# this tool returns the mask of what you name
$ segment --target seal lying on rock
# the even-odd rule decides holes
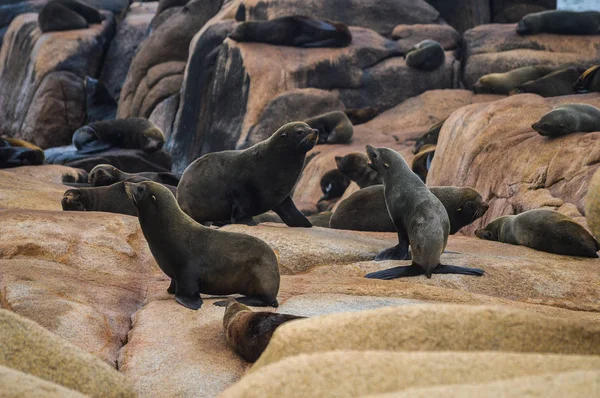
[[[408,51],[405,57],[406,63],[409,67],[427,71],[435,70],[443,64],[445,60],[445,53],[443,47],[437,42],[433,40],[424,40],[416,45]]]
[[[88,28],[89,24],[96,24],[100,23],[104,20],[104,16],[96,9],[88,5],[75,0],[51,0],[40,11],[38,17],[38,24],[42,33],[53,31],[59,31],[80,29],[84,29]]]
[[[339,169],[334,169],[329,171],[324,174],[320,181],[321,190],[324,195],[318,201],[334,199],[342,196],[349,185],[350,181]]]
[[[475,231],[475,235],[482,239],[517,245],[527,246],[533,249],[557,254],[586,257],[598,257],[597,253],[600,249],[600,246],[594,237],[582,226],[568,217],[555,211],[544,209],[535,209],[516,215],[503,216],[494,220],[484,228]]]
[[[246,306],[240,303],[233,298],[228,298],[223,320],[223,325],[227,342],[241,358],[248,362],[255,362],[260,356],[268,344],[275,330],[281,325],[289,321],[306,318],[301,316],[268,312],[254,312]]]
[[[407,163],[399,153],[388,148],[376,148],[367,145],[367,153],[373,167],[383,178],[385,200],[388,211],[396,226],[398,232],[399,244],[393,248],[381,253],[389,259],[409,259],[409,243],[412,251],[412,264],[408,266],[402,266],[367,274],[366,278],[383,279],[391,279],[425,274],[429,279],[433,273],[462,274],[480,276],[485,272],[479,269],[453,266],[441,264],[440,257],[446,246],[450,229],[450,223],[448,215],[441,202],[410,169]]]
[[[353,126],[346,114],[340,111],[334,111],[316,116],[305,120],[304,122],[313,128],[319,131],[319,137],[318,144],[336,144],[347,143],[351,140],[353,133]]]
[[[359,152],[351,153],[342,157],[336,156],[335,159],[338,169],[348,178],[358,184],[358,186],[362,189],[373,185],[382,184],[381,178],[377,172],[368,166],[369,161],[367,156]]]
[[[571,67],[552,72],[538,79],[520,85],[509,94],[530,93],[539,95],[543,97],[550,97],[568,95],[573,94],[573,86],[583,71],[581,67]]]
[[[446,119],[444,119],[434,125],[425,133],[418,137],[413,148],[413,154],[419,153],[421,149],[424,145],[437,145],[439,134],[444,124]]]
[[[228,37],[239,42],[259,42],[277,45],[303,47],[346,47],[352,42],[352,35],[345,24],[331,21],[315,19],[305,16],[288,16],[264,21],[254,21],[242,22],[230,33]]]
[[[72,139],[73,145],[77,148],[78,152],[86,154],[104,151],[115,147],[129,149],[140,149],[146,152],[153,152],[161,149],[165,141],[165,137],[163,133],[155,124],[148,120],[143,118],[129,118],[106,121],[98,121],[82,127],[75,131]]]
[[[589,35],[598,33],[600,26],[600,12],[592,11],[579,12],[563,10],[551,10],[525,15],[517,25],[516,30],[517,34],[524,35],[542,33],[550,33],[568,35]]]
[[[516,90],[518,86],[523,84],[540,78],[554,71],[556,68],[538,65],[536,66],[528,66],[515,69],[505,73],[493,73],[482,76],[473,86],[473,91],[476,93],[483,93],[509,95],[511,91]]]
[[[596,65],[586,70],[576,81],[573,86],[574,91],[579,93],[592,92],[600,92],[600,73],[597,72],[600,71],[600,65]]]
[[[107,186],[122,181],[128,180],[135,177],[140,177],[146,180],[154,181],[159,183],[176,187],[180,180],[180,176],[169,172],[152,172],[126,173],[111,165],[106,164],[102,164],[94,167],[89,174],[88,180],[91,186]]]
[[[177,200],[183,211],[200,223],[211,222],[241,223],[250,222],[252,217],[270,210],[275,211],[289,227],[311,227],[310,223],[294,204],[290,195],[302,170],[307,152],[313,148],[318,138],[318,132],[302,122],[292,122],[281,127],[270,138],[244,150],[232,150],[206,154],[189,165],[184,172],[177,190]]]
[[[36,146],[25,141],[9,138],[0,138],[0,168],[8,168],[31,165],[40,165],[44,163],[45,159],[45,155],[43,151]]]
[[[541,117],[542,118],[532,125],[533,129],[543,136],[555,137],[578,132],[591,132],[600,131],[600,109],[590,105],[584,104],[567,104],[558,107]]]
[[[280,278],[277,257],[271,248],[261,240],[248,235],[217,230],[202,226],[191,218],[180,209],[174,195],[163,185],[150,181],[139,183],[124,182],[127,194],[137,210],[141,228],[153,255],[162,271],[172,279],[168,291],[175,294],[176,301],[186,307],[194,310],[200,308],[202,304],[200,293],[217,295],[240,294],[247,296],[238,300],[248,305],[263,306],[279,306],[276,297],[279,290]]]
[[[364,108],[357,108],[345,109],[344,112],[354,126],[357,125],[366,123],[374,118],[380,113],[380,109],[373,107],[366,107]]]

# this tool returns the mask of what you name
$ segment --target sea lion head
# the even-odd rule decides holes
[[[143,136],[143,141],[140,146],[143,151],[148,152],[154,152],[162,148],[165,142],[165,138],[164,134],[158,127],[154,126],[144,131]]]
[[[366,148],[368,157],[370,161],[369,165],[372,169],[376,171],[383,177],[390,169],[392,164],[396,161],[398,156],[401,156],[397,152],[389,148],[377,148],[367,144]]]
[[[297,152],[299,151],[305,153],[312,149],[317,142],[319,134],[318,130],[312,128],[307,124],[303,122],[292,122],[286,124],[278,129],[272,136],[270,140],[276,147],[285,150]]]
[[[346,175],[355,171],[363,168],[368,166],[369,160],[367,156],[359,152],[354,152],[356,153],[351,153],[342,157],[336,156],[335,158],[336,164],[339,170]]]
[[[496,219],[491,222],[484,228],[479,229],[474,232],[476,236],[481,239],[493,241],[499,241],[500,236],[503,224],[509,218],[505,216],[504,217],[500,217]]]
[[[41,150],[34,150],[23,147],[17,147],[8,146],[0,148],[0,167],[6,168],[31,165],[39,165],[44,163],[45,159],[45,153]]]
[[[451,214],[449,216],[451,223],[451,233],[455,233],[461,228],[470,224],[485,214],[489,208],[489,206],[477,191],[471,188],[466,187],[464,188],[460,188],[460,196],[459,194],[460,201],[458,206],[455,211]]]
[[[90,171],[89,175],[88,180],[91,186],[107,186],[115,183],[119,181],[118,176],[118,169],[112,165],[106,164],[101,164],[96,166]]]
[[[86,196],[85,191],[77,189],[70,189],[65,192],[61,201],[63,211],[87,211],[87,200]]]
[[[516,29],[516,33],[522,35],[532,33],[534,30],[534,26],[532,18],[528,15],[525,15],[518,23]]]
[[[97,140],[97,135],[96,131],[92,125],[86,125],[77,129],[74,133],[72,139],[72,144],[79,150],[83,150],[84,146],[92,142]]]
[[[498,74],[490,74],[480,77],[478,80],[473,86],[472,88],[475,93],[488,94],[496,94],[500,92],[495,88],[497,84],[497,79],[499,78]]]
[[[229,297],[226,302],[226,309],[224,315],[223,322],[223,326],[226,331],[231,321],[239,312],[243,311],[252,312],[250,308],[231,297]]]
[[[577,131],[578,121],[576,115],[572,110],[558,108],[546,114],[531,126],[536,131],[543,136],[556,136],[566,134]]]
[[[166,209],[168,209],[173,206],[179,209],[174,195],[169,189],[161,184],[151,181],[145,181],[137,183],[124,181],[124,187],[125,191],[140,216],[144,214],[157,216]]]

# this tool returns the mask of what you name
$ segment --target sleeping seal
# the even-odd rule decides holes
[[[600,131],[600,109],[590,105],[584,104],[565,104],[554,109],[543,116],[536,122],[531,127],[541,135],[551,137],[556,137],[578,132],[591,132]]]

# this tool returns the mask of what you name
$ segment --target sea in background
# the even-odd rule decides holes
[[[600,0],[557,0],[557,9],[562,10],[585,11],[593,10],[596,11],[600,11]]]

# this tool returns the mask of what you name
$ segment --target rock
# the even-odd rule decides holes
[[[541,6],[529,4],[517,4],[504,9],[493,15],[492,21],[495,23],[517,23],[525,16],[532,13],[535,13],[549,10],[550,9]]]
[[[490,3],[495,3],[498,1],[464,0],[427,0],[441,15],[441,17],[460,33],[479,25],[488,24],[490,21]]]
[[[450,26],[433,24],[426,25],[416,24],[400,25],[395,27],[392,33],[392,39],[396,40],[403,53],[405,53],[417,44],[427,39],[437,41],[446,50],[452,50],[457,48],[461,41],[461,37],[459,33]]]
[[[500,353],[467,353],[463,352],[443,353],[400,352],[378,351],[344,351],[327,352],[309,355],[303,354],[288,358],[266,367],[254,366],[242,380],[222,394],[223,398],[244,397],[275,397],[279,396],[294,397],[317,396],[327,397],[342,396],[363,396],[394,392],[398,393],[409,388],[428,388],[434,386],[445,386],[447,391],[453,388],[455,384],[479,384],[512,379],[525,376],[540,376],[545,374],[579,370],[598,372],[600,358],[593,356],[579,356]],[[460,336],[445,336],[451,340]]]
[[[154,110],[148,119],[162,130],[167,140],[171,136],[179,103],[180,94],[176,93],[159,103],[154,109]]]
[[[243,3],[245,7],[245,20],[264,20],[293,15],[305,15],[310,17],[327,19],[344,23],[349,26],[357,26],[370,29],[384,36],[390,36],[394,27],[399,24],[424,24],[439,23],[439,13],[423,0],[345,0],[332,3],[318,1],[284,0],[245,0]]]
[[[61,184],[63,175],[69,175],[75,180],[77,180],[79,176],[79,170],[74,168],[60,165],[40,165],[36,166],[25,166],[1,170],[4,172],[10,173],[18,178],[23,177],[28,177],[36,180],[38,185],[32,185],[32,191],[42,191],[45,186],[44,183]],[[20,182],[17,184],[13,184],[12,188],[16,190],[22,189],[24,190],[22,184],[28,184],[25,182]],[[0,178],[0,180],[4,183],[16,177],[9,178]],[[19,206],[15,206],[15,208],[28,208],[24,206],[22,201]],[[3,188],[5,193],[9,188]],[[30,208],[32,209],[43,210],[40,208]]]
[[[4,36],[12,20],[17,16],[21,14],[28,13],[39,12],[48,0],[37,0],[25,1],[17,0],[13,1],[3,2],[0,11],[0,48],[1,48]]]
[[[492,103],[467,106],[453,113],[441,130],[435,155],[427,180],[428,186],[442,186],[446,185],[467,186],[475,188],[490,205],[486,215],[461,231],[468,234],[502,215],[516,214],[528,210],[543,207],[554,208],[572,217],[585,225],[584,198],[589,180],[598,167],[600,152],[596,143],[600,138],[600,132],[571,134],[555,139],[549,139],[541,136],[531,128],[532,124],[554,107],[567,103],[586,103],[596,106],[600,106],[600,94],[591,94],[557,97],[544,99],[534,94],[515,95]]]
[[[2,395],[6,398],[23,398],[35,396],[42,396],[50,398],[83,398],[86,396],[75,391],[54,383],[49,382],[37,377],[2,366],[0,366],[0,385],[2,385]]]
[[[584,200],[585,208],[585,214],[588,226],[597,240],[600,238],[600,170],[597,170],[593,175],[589,183],[587,192]]]
[[[572,64],[583,67],[589,67],[600,63],[600,54],[595,50],[600,44],[600,36],[541,34],[523,36],[517,35],[514,24],[490,24],[476,27],[464,33],[465,50],[463,75],[462,79],[466,88],[471,88],[481,76],[491,73],[503,73],[519,67],[542,64],[556,67],[566,64]]]
[[[109,366],[90,354],[86,353],[56,336],[34,322],[6,310],[0,310],[0,364],[80,392],[91,397],[135,397],[135,393],[125,378]]]
[[[439,351],[482,351],[519,352],[590,355],[597,355],[600,351],[600,326],[593,322],[569,320],[533,314],[526,311],[489,306],[422,305],[381,308],[353,313],[345,313],[322,316],[283,325],[275,332],[267,348],[251,369],[252,374],[264,367],[295,355],[340,350]],[[454,339],[439,330],[452,330]],[[497,330],[503,331],[500,335]]]
[[[124,19],[120,23],[118,27],[114,38],[110,43],[99,79],[105,83],[114,98],[118,100],[132,60],[141,42],[146,38],[149,24],[156,12],[157,6],[157,2],[149,2],[145,3],[135,2],[130,6]]]
[[[29,13],[17,16],[11,23],[5,36],[0,57],[0,134],[27,140],[43,148],[68,144],[74,130],[82,124],[85,119],[85,96],[83,84],[83,76],[97,76],[105,49],[114,33],[114,19],[109,13],[102,24],[91,25],[88,29],[41,34],[37,26],[37,14]]]
[[[0,209],[22,209],[51,210],[58,211],[62,210],[61,201],[63,195],[67,187],[62,185],[60,181],[53,180],[49,185],[50,179],[45,181],[34,171],[45,169],[51,167],[71,169],[63,166],[26,166],[10,169],[0,170]],[[24,175],[19,172],[23,169],[32,169],[32,175]],[[35,196],[30,193],[35,191]]]

